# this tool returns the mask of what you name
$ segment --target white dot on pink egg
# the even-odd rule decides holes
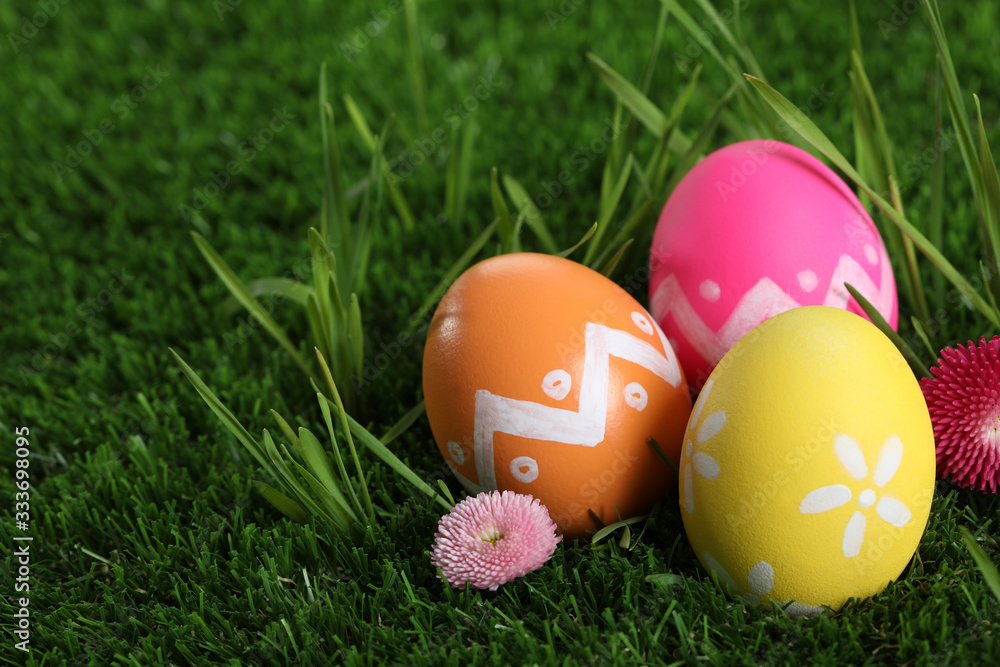
[[[798,282],[803,291],[807,292],[811,292],[818,286],[818,279],[815,273],[810,270],[805,270],[798,273],[797,276]]]
[[[716,302],[720,298],[721,292],[719,285],[714,281],[710,280],[706,280],[701,283],[699,290],[702,297],[711,302]]]

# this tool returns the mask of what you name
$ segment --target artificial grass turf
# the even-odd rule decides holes
[[[204,406],[173,364],[166,347],[177,348],[252,432],[271,425],[268,408],[315,424],[314,395],[300,372],[267,336],[215,311],[226,293],[190,241],[189,229],[202,231],[243,278],[282,274],[308,255],[305,228],[316,221],[322,183],[315,81],[323,59],[336,95],[351,93],[377,128],[390,111],[401,117],[389,154],[428,136],[417,125],[402,15],[392,13],[382,32],[349,60],[342,48],[382,5],[311,3],[300,7],[237,5],[149,2],[142,9],[67,3],[25,43],[0,47],[0,201],[0,288],[3,304],[0,422],[11,443],[0,450],[3,507],[13,508],[14,428],[31,428],[31,655],[16,653],[8,631],[0,653],[7,661],[32,664],[279,664],[286,660],[382,664],[549,663],[939,663],[993,664],[1000,655],[1000,612],[957,534],[960,524],[982,530],[983,546],[995,561],[1000,502],[941,483],[926,535],[906,576],[878,597],[831,617],[807,620],[740,605],[713,587],[685,541],[675,502],[666,503],[628,548],[564,544],[546,567],[494,593],[452,591],[436,579],[427,554],[440,510],[366,455],[375,502],[394,511],[357,539],[283,520],[252,488],[258,467]],[[557,23],[545,14],[560,7],[526,3],[422,3],[419,7],[427,77],[427,132],[447,123],[446,113],[472,92],[487,66],[498,63],[495,87],[473,113],[478,127],[467,221],[441,225],[444,175],[441,150],[402,184],[419,226],[406,233],[392,214],[379,223],[362,307],[369,351],[391,343],[450,263],[491,217],[487,172],[494,164],[537,193],[566,170],[614,112],[614,100],[585,63],[590,49],[634,81],[642,71],[659,8],[657,2],[584,4]],[[803,3],[757,2],[746,6],[745,33],[771,83],[797,104],[816,99],[811,115],[849,157],[852,149],[846,9]],[[931,163],[934,48],[922,15],[894,17],[894,4],[859,6],[866,65],[886,114],[909,211],[919,223],[927,206],[927,168]],[[995,1],[943,7],[955,62],[967,94],[979,91],[994,153],[1000,145],[995,84],[1000,68]],[[982,251],[975,212],[957,150],[946,149],[945,254],[971,279]],[[420,341],[365,387],[363,417],[380,434],[420,399]],[[591,161],[543,213],[561,246],[573,244],[595,218],[603,155]],[[941,329],[934,344],[952,344],[995,331],[943,292],[931,298]],[[684,84],[671,56],[689,47],[687,34],[671,23],[651,91],[653,99],[667,107]],[[442,462],[423,419],[394,445],[427,478],[441,474]],[[179,210],[235,158],[244,167],[191,223]],[[367,154],[338,105],[339,139],[351,184],[367,173]],[[108,118],[114,126],[72,172],[58,178],[52,165]],[[249,160],[238,145],[266,125],[277,108],[295,117]],[[9,556],[1,577],[3,628],[12,628],[15,568]],[[302,340],[308,325],[297,309],[283,305],[275,316]],[[705,85],[719,95],[728,83],[716,64],[702,52]],[[132,107],[122,99],[157,67],[166,74]],[[695,130],[711,107],[695,95],[682,124]],[[16,33],[20,16],[39,9],[2,6],[0,24]],[[5,518],[0,533],[5,550],[17,531]],[[644,577],[664,573],[678,575],[656,584]]]

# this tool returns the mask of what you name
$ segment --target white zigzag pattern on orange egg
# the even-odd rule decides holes
[[[594,447],[604,440],[608,408],[608,393],[610,377],[610,358],[614,357],[632,362],[649,370],[675,388],[679,385],[682,377],[676,356],[659,327],[654,327],[666,354],[661,353],[648,343],[627,332],[588,322],[585,328],[584,367],[580,385],[579,409],[575,411],[551,407],[539,403],[500,396],[483,389],[476,391],[474,438],[474,450],[478,484],[461,475],[452,463],[448,463],[455,475],[470,493],[497,489],[493,446],[494,434],[498,432],[528,438],[578,446]]]
[[[748,332],[770,317],[802,305],[767,276],[762,277],[739,301],[727,320],[717,332],[713,332],[701,319],[687,298],[674,275],[670,274],[659,286],[652,297],[650,307],[656,320],[661,323],[667,314],[672,314],[676,324],[687,340],[704,359],[712,364],[717,364],[731,347]],[[889,288],[892,282],[892,269],[884,249],[878,253],[881,265],[880,286],[876,286],[867,273],[856,260],[846,254],[842,255],[832,277],[822,305],[844,308],[850,299],[850,295],[844,287],[844,282],[849,283],[868,299],[877,310],[887,317],[892,308],[893,292]]]

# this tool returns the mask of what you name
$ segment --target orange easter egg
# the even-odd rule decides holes
[[[497,489],[529,494],[540,500],[566,537],[577,538],[600,526],[587,513],[591,509],[605,524],[642,513],[676,486],[676,476],[648,442],[653,438],[676,464],[691,405],[687,384],[672,348],[650,314],[618,285],[600,274],[573,261],[549,255],[520,253],[497,256],[474,265],[458,278],[442,299],[430,325],[423,360],[423,383],[427,412],[434,437],[448,465],[469,493]]]

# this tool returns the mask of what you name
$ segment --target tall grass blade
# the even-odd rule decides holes
[[[983,177],[983,185],[984,189],[981,213],[984,224],[991,232],[994,238],[1000,239],[1000,180],[986,133],[983,121],[980,101],[978,96],[974,95],[977,111],[979,143],[980,167]],[[995,276],[1000,268],[997,262],[989,267],[991,274]],[[1000,249],[994,257],[1000,261]]]
[[[369,449],[392,469],[422,492],[434,499],[445,509],[450,509],[452,505],[432,487],[428,484],[381,442],[359,423],[347,414],[347,419],[352,433],[357,437],[359,441]]]
[[[276,476],[274,469],[257,440],[247,431],[239,421],[200,378],[197,374],[172,348],[168,348],[182,372],[196,390],[202,399],[228,429],[265,470]]]
[[[326,62],[321,64],[319,87],[320,91],[319,96],[324,172],[324,188],[321,218],[321,234],[324,240],[329,239],[329,234],[335,230],[343,248],[349,245],[349,229],[350,221],[348,215],[347,202],[344,192],[344,182],[339,151],[336,141],[336,128],[333,108],[328,102],[326,75]]]
[[[403,434],[426,410],[424,400],[421,400],[417,405],[412,408],[394,425],[380,439],[383,445],[387,445]]]
[[[875,203],[914,243],[961,293],[972,303],[973,307],[990,320],[994,326],[1000,328],[1000,319],[985,300],[974,290],[968,282],[927,238],[878,193],[867,184],[833,144],[805,114],[770,86],[748,75],[748,80],[788,125],[819,150],[864,191]]]
[[[916,375],[922,377],[927,374],[928,365],[924,363],[908,344],[888,323],[873,305],[850,284],[845,283],[845,287],[858,303],[875,326],[895,345]]]
[[[997,567],[990,559],[983,549],[979,545],[971,532],[963,526],[959,527],[966,546],[970,553],[976,566],[982,575],[985,582],[995,597],[1000,601],[1000,572]]]
[[[515,179],[507,175],[503,175],[502,180],[505,189],[519,214],[523,215],[529,227],[538,238],[546,253],[553,254],[558,253],[558,247],[553,237],[545,224],[541,214],[523,186]]]
[[[192,231],[191,235],[202,254],[233,296],[263,327],[292,357],[295,362],[308,376],[312,376],[312,372],[284,331],[273,319],[256,298],[252,295],[247,287],[225,261],[214,249],[209,242],[196,232]]]
[[[599,224],[595,222],[581,238],[578,242],[569,248],[554,254],[559,257],[566,258],[592,238],[596,232],[598,225]]]
[[[269,503],[279,511],[291,520],[300,523],[308,523],[311,515],[298,503],[276,489],[260,481],[254,480],[254,486]]]
[[[516,234],[515,225],[499,187],[497,167],[493,167],[491,171],[490,184],[491,199],[498,224],[498,232],[503,253],[518,252],[519,244]]]
[[[407,38],[409,49],[409,55],[408,62],[410,67],[419,128],[421,132],[426,131],[427,124],[425,71],[421,45],[417,7],[416,0],[403,0],[407,31]]]
[[[420,307],[411,319],[406,331],[407,335],[412,335],[429,311],[452,283],[479,252],[493,234],[499,222],[494,219],[480,234],[443,276],[433,289],[428,293]]]
[[[587,59],[602,80],[623,103],[640,122],[658,138],[664,138],[670,125],[666,115],[637,88],[614,70],[595,54],[588,52]]]
[[[364,512],[369,517],[374,518],[375,514],[367,486],[366,480],[354,442],[353,437],[348,426],[348,417],[338,389],[326,362],[317,349],[318,359],[324,375],[333,397],[333,403],[338,410],[340,420],[346,436],[351,457],[354,462],[364,504]]]

